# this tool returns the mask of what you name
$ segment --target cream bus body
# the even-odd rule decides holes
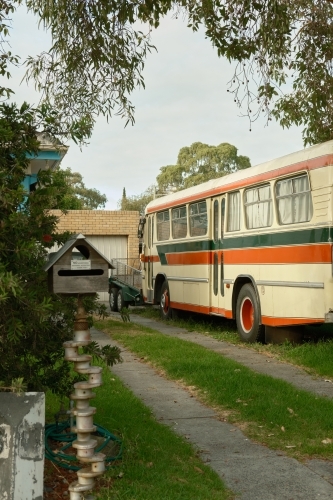
[[[239,332],[243,340],[254,341],[262,337],[263,325],[275,327],[333,322],[332,240],[333,236],[332,212],[333,156],[333,140],[260,165],[252,167],[152,201],[146,208],[143,251],[143,299],[149,303],[160,303],[162,316],[169,317],[173,308],[236,319]]]

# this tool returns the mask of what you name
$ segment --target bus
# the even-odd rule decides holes
[[[277,331],[280,327],[333,323],[333,270],[332,266],[333,214],[332,188],[333,180],[333,140],[281,157],[153,200],[146,208],[145,217],[140,220],[138,233],[143,239],[141,259],[142,265],[142,291],[145,304],[159,304],[162,318],[169,319],[174,309],[223,317],[235,320],[240,338],[247,343],[264,340],[265,326]]]

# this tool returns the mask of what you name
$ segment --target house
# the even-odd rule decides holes
[[[23,182],[24,188],[28,193],[34,190],[37,182],[37,175],[39,171],[48,169],[55,170],[59,165],[61,161],[67,152],[68,147],[53,139],[48,134],[41,132],[37,134],[37,138],[40,143],[37,157],[27,153],[27,158],[29,158],[30,162],[26,172],[26,176]]]

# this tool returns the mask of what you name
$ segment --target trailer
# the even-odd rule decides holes
[[[114,267],[111,271],[111,275],[109,279],[109,302],[111,311],[121,311],[124,307],[128,307],[130,305],[135,306],[143,305],[142,284],[142,274],[141,270],[127,264],[127,258],[125,263],[123,260],[111,259],[111,262]]]

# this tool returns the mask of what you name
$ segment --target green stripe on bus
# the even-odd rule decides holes
[[[228,237],[218,241],[208,240],[179,242],[175,242],[156,244],[157,249],[160,259],[162,265],[167,265],[166,254],[175,253],[209,251],[221,249],[229,249],[252,248],[268,247],[322,243],[329,243],[333,241],[333,227],[326,227],[324,228],[314,228],[302,230],[296,230],[272,233],[259,234],[255,235],[247,235]]]

